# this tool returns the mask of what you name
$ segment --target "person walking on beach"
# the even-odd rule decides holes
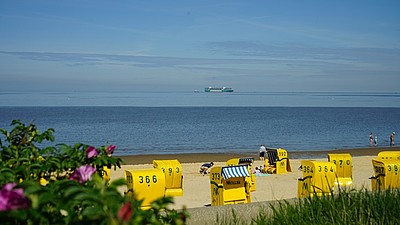
[[[378,143],[378,139],[377,134],[374,138],[374,146],[377,147]]]
[[[266,159],[264,158],[267,151],[266,152],[266,148],[264,144],[261,144],[259,151],[259,157],[261,161],[263,161]]]
[[[374,140],[373,135],[373,133],[371,132],[369,136],[369,144],[371,148],[373,144],[373,138]]]
[[[395,132],[392,132],[390,136],[390,146],[394,146],[394,142]]]

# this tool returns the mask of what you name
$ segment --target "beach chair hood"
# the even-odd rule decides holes
[[[254,158],[252,157],[249,157],[245,158],[240,158],[239,160],[239,164],[252,163],[254,162]]]
[[[223,167],[222,170],[222,175],[225,180],[230,179],[228,178],[241,177],[249,177],[250,175],[248,170],[248,166],[246,165],[240,165],[238,166]]]

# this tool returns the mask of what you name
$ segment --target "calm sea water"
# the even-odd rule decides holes
[[[139,106],[87,107],[80,106],[46,107],[31,107],[1,106],[0,111],[0,127],[10,130],[10,124],[13,119],[19,119],[28,124],[33,119],[42,131],[50,127],[55,129],[55,143],[73,144],[79,142],[98,146],[110,144],[115,144],[117,148],[116,155],[193,153],[257,152],[260,144],[264,143],[269,147],[281,147],[290,151],[319,150],[364,147],[369,146],[368,133],[372,132],[378,136],[378,145],[383,146],[389,146],[389,134],[393,131],[400,132],[400,108],[396,107],[251,107],[206,107],[202,106],[190,107],[143,107]]]
[[[0,92],[0,106],[146,106],[150,107],[165,106],[214,106],[218,107],[223,106],[258,106],[269,107],[273,106],[294,107],[400,107],[400,93],[390,93],[326,92],[243,92],[237,91],[230,93],[178,92],[106,92],[96,93],[91,92],[85,93],[79,92],[46,92],[42,93],[34,92]]]

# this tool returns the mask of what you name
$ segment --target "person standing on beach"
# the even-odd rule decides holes
[[[377,134],[374,139],[374,146],[377,147],[378,143],[378,141]]]
[[[369,136],[369,144],[371,148],[373,144],[373,138],[374,140],[373,135],[373,133],[371,132]]]
[[[264,158],[267,151],[266,152],[266,148],[264,144],[261,144],[259,151],[259,156],[261,161],[263,161],[266,159]]]
[[[390,146],[394,146],[394,142],[395,132],[392,132],[390,136]]]

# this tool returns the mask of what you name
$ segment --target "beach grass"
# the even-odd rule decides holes
[[[258,214],[255,218],[239,218],[234,210],[229,214],[221,215],[217,215],[216,224],[249,224],[254,225],[269,224],[273,225],[278,224],[362,224],[400,224],[400,218],[398,214],[400,211],[400,189],[392,190],[376,191],[372,192],[364,189],[362,190],[341,190],[336,194],[328,196],[304,198],[294,202],[284,201],[279,201],[278,204],[271,204],[269,209],[264,207],[260,207]]]

